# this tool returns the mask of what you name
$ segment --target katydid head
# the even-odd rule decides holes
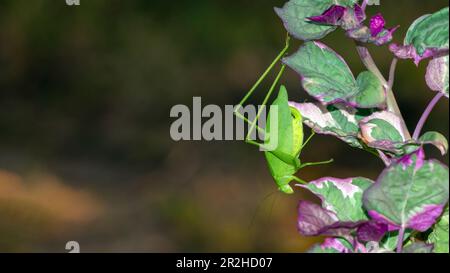
[[[289,194],[293,194],[294,192],[293,188],[289,185],[289,182],[279,187],[279,189],[282,193]]]

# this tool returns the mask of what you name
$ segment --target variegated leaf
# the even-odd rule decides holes
[[[404,229],[408,228],[423,232],[430,228],[435,222],[437,218],[441,215],[449,197],[449,176],[448,167],[435,160],[424,160],[424,154],[421,148],[417,152],[403,157],[397,162],[392,164],[384,170],[377,180],[375,184],[365,191],[364,196],[364,207],[372,218],[377,221],[388,224],[391,229]]]
[[[330,135],[334,136],[354,147],[363,148],[358,137],[359,131],[359,121],[365,117],[369,116],[372,112],[371,110],[361,109],[357,109],[340,104],[325,106],[319,103],[300,103],[290,102],[290,106],[297,108],[303,116],[304,122],[307,126],[313,129],[316,133]]]
[[[305,185],[299,185],[309,190],[322,200],[322,207],[327,210],[331,211],[335,213],[339,221],[346,222],[355,222],[369,220],[363,208],[362,201],[363,192],[370,186],[373,184],[373,181],[365,178],[359,177],[345,179],[341,179],[329,177],[325,177],[318,180],[312,181]]]
[[[434,91],[441,92],[449,99],[449,55],[445,55],[447,56],[438,57],[431,60],[427,68],[426,77],[426,81],[430,89]]]
[[[406,138],[401,119],[393,113],[388,111],[384,111],[380,112],[377,112],[365,118],[360,121],[361,135],[363,141],[370,147],[381,150],[398,155],[402,155],[416,150],[420,144]]]

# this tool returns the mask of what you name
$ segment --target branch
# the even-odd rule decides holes
[[[388,89],[391,90],[392,90],[394,84],[395,78],[395,74],[398,61],[397,57],[396,59],[395,57],[392,61],[390,68],[389,78],[388,85]]]
[[[401,253],[403,249],[403,243],[405,231],[405,228],[403,227],[401,227],[399,231],[397,244],[397,248],[396,249],[397,253]]]
[[[412,138],[407,128],[406,124],[399,108],[391,87],[390,84],[393,84],[394,75],[390,75],[390,82],[388,83],[376,65],[370,53],[366,47],[362,43],[356,42],[357,47],[357,51],[362,61],[368,70],[370,71],[379,79],[386,90],[387,102],[387,107],[388,111],[395,113],[400,119],[402,124],[402,129],[404,134],[407,139]],[[395,74],[396,61],[395,58],[391,67],[391,74]]]
[[[368,0],[364,0],[361,6],[362,10],[365,11],[368,3]]]
[[[417,125],[413,135],[413,139],[416,140],[418,139],[420,135],[424,125],[432,111],[439,101],[444,95],[445,94],[441,92],[437,92],[439,93],[431,100],[421,117]]]
[[[386,156],[386,154],[379,150],[377,150],[380,158],[381,158],[386,167],[390,165],[391,164],[391,160]]]

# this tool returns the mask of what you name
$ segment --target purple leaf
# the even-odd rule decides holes
[[[337,238],[326,238],[322,244],[319,246],[323,249],[334,249],[339,252],[342,253],[352,253],[353,251],[343,244],[341,240]]]
[[[425,158],[425,154],[423,148],[420,148],[415,152],[404,156],[397,161],[397,164],[399,164],[405,169],[415,164],[414,168],[415,170],[419,169],[423,166]]]
[[[372,37],[376,37],[381,31],[383,31],[385,25],[385,21],[382,15],[379,13],[371,18],[370,21],[370,29]]]
[[[332,25],[336,26],[340,24],[340,21],[344,14],[347,8],[337,5],[333,5],[321,15],[317,16],[313,16],[306,19],[308,19],[313,22],[321,24]]]
[[[388,232],[388,225],[374,221],[371,221],[364,223],[358,227],[357,232],[357,237],[359,241],[367,242],[374,241],[378,242],[382,239],[386,232]]]
[[[449,96],[449,55],[435,58],[429,62],[427,69],[426,76],[426,82],[430,89],[434,91],[441,92],[448,98]]]
[[[315,236],[322,235],[333,236],[337,236],[346,238],[350,235],[351,231],[363,223],[364,222],[340,222],[334,212],[324,209],[319,205],[306,201],[300,201],[298,208],[298,220],[297,225],[300,233],[305,236]]]
[[[390,29],[383,30],[375,37],[374,42],[377,46],[380,46],[390,42],[391,40],[392,42],[394,32],[400,27],[398,26],[397,26]]]
[[[298,229],[301,234],[307,236],[314,236],[319,235],[321,231],[324,227],[330,226],[338,221],[336,215],[332,212],[324,209],[320,206],[316,204],[305,201],[300,201],[298,207]]]
[[[418,54],[415,47],[412,45],[407,45],[405,46],[394,43],[392,43],[389,47],[390,50],[397,58],[402,59],[413,59],[414,62],[417,66],[423,60],[431,57],[442,56],[448,54],[448,49],[427,48],[423,54],[421,55]]]
[[[359,23],[361,23],[366,19],[366,15],[364,10],[357,4],[355,4],[354,9],[354,13],[356,18]]]
[[[364,12],[359,5],[355,5],[353,9],[349,8],[346,9],[343,16],[342,17],[340,26],[346,31],[351,30],[362,27],[362,23],[366,18],[366,16]]]
[[[314,246],[311,250],[307,251],[310,253],[368,253],[368,251],[366,247],[362,244],[358,242],[352,245],[347,242],[343,239],[334,237],[327,237],[329,238],[325,238],[324,242],[322,244]]]
[[[427,205],[423,207],[421,212],[417,213],[415,216],[410,219],[408,223],[408,227],[412,228],[412,229],[424,232],[431,227],[440,216],[443,212],[444,206],[440,205]]]

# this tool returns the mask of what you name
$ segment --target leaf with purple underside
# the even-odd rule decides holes
[[[449,56],[437,57],[431,60],[427,68],[426,77],[426,81],[428,85],[431,90],[443,93],[449,99]]]
[[[357,177],[345,179],[341,179],[330,177],[327,177],[312,181],[305,185],[299,185],[309,190],[321,199],[323,208],[334,213],[339,221],[346,222],[355,222],[364,221],[369,219],[366,214],[362,206],[362,199],[363,193],[367,188],[373,184],[372,180],[360,177]]]
[[[373,111],[366,109],[357,109],[340,104],[331,105],[325,106],[319,103],[301,103],[289,102],[290,106],[294,107],[299,110],[303,118],[304,123],[318,134],[332,135],[342,140],[350,145],[350,146],[363,149],[363,146],[358,138],[359,130],[359,121],[365,117],[369,116]]]
[[[368,212],[372,219],[389,225],[389,229],[404,229],[409,228],[423,232],[432,226],[441,214],[448,200],[449,192],[449,178],[448,167],[435,160],[424,160],[424,154],[422,148],[416,152],[405,156],[385,169],[374,184],[364,192],[364,207]]]
[[[432,252],[434,247],[433,244],[427,244],[423,242],[415,242],[407,246],[403,249],[402,253],[430,253]]]
[[[321,25],[315,24],[307,19],[307,18],[321,14],[333,5],[348,6],[353,6],[358,0],[290,0],[281,8],[275,8],[275,11],[282,20],[287,31],[295,38],[306,41],[315,40],[325,37],[329,33],[335,30],[336,26]]]
[[[301,82],[305,91],[323,104],[344,103],[351,106],[361,108],[367,108],[384,107],[386,99],[385,93],[381,83],[377,77],[371,72],[366,71],[360,74],[356,80],[347,64],[342,57],[324,44],[317,42],[306,42],[298,51],[292,55],[283,59],[283,62],[299,74],[301,78]]]

